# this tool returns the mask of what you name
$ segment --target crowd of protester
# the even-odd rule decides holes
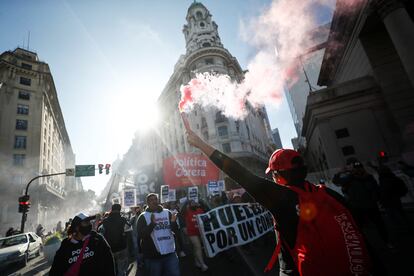
[[[208,260],[204,252],[196,217],[222,205],[258,202],[273,214],[277,239],[274,252],[266,269],[271,270],[274,264],[278,263],[281,275],[317,275],[335,275],[355,275],[386,275],[386,270],[364,235],[363,229],[368,225],[375,225],[384,243],[389,250],[396,250],[385,223],[383,213],[393,224],[409,230],[411,227],[402,207],[401,198],[407,194],[408,190],[403,181],[393,173],[391,169],[381,162],[377,166],[367,164],[377,172],[377,178],[368,172],[362,163],[353,158],[348,160],[346,166],[333,176],[332,183],[340,187],[341,195],[326,187],[325,179],[314,185],[306,181],[307,170],[304,161],[298,152],[291,150],[277,150],[271,156],[266,173],[270,174],[274,181],[254,175],[234,160],[211,147],[189,129],[188,142],[202,151],[222,170],[245,190],[244,194],[221,191],[204,198],[180,200],[161,204],[157,194],[152,193],[146,196],[144,204],[125,210],[117,203],[112,205],[111,210],[91,216],[81,213],[68,220],[63,228],[62,221],[58,222],[54,230],[63,234],[64,238],[55,256],[49,275],[127,275],[132,262],[136,263],[136,275],[155,276],[180,276],[180,258],[187,257],[193,258],[193,263],[202,273],[210,270]],[[343,234],[345,223],[347,231],[352,228],[352,239],[359,244],[357,265],[353,266],[348,263],[353,261],[346,239],[351,236]],[[248,254],[258,242],[251,242],[237,248]],[[42,237],[46,234],[43,226],[39,224],[36,228],[36,233]],[[234,248],[230,248],[223,254],[231,259],[234,255]],[[6,235],[14,235],[17,231],[10,228]],[[344,243],[338,241],[344,238]]]
[[[91,216],[81,213],[68,220],[64,225],[59,221],[53,231],[61,233],[64,238],[60,248],[56,253],[49,275],[127,275],[131,264],[136,262],[136,275],[155,276],[169,275],[180,276],[180,258],[187,257],[193,258],[193,265],[202,272],[209,271],[208,261],[203,249],[203,244],[198,227],[196,216],[205,213],[214,208],[228,204],[251,203],[257,200],[272,212],[272,205],[262,199],[260,195],[254,194],[267,188],[259,183],[253,191],[250,186],[245,187],[248,192],[221,192],[196,200],[179,200],[161,204],[157,194],[147,194],[145,204],[132,207],[128,210],[122,209],[120,204],[113,204],[111,210]],[[346,166],[333,176],[332,183],[340,188],[342,195],[332,195],[347,208],[355,221],[355,226],[363,229],[368,225],[374,225],[387,248],[392,251],[397,250],[391,239],[384,218],[385,217],[395,226],[410,230],[411,226],[402,206],[401,198],[409,192],[405,183],[384,164],[375,165],[367,164],[378,173],[376,178],[366,170],[363,164],[356,159],[352,158],[347,161]],[[281,275],[297,275],[297,262],[291,252],[285,252],[292,246],[278,238],[278,242],[282,245],[272,258],[278,257]],[[369,244],[365,244],[373,267],[369,273],[373,275],[385,275],[385,269]],[[275,181],[284,182],[277,177],[286,177],[290,183],[297,181],[296,176],[283,175],[286,171],[272,174]],[[41,238],[53,233],[46,233],[44,228],[40,223],[34,231]],[[258,242],[252,242],[239,247],[247,255]],[[230,248],[223,254],[231,260],[236,249]],[[18,234],[18,230],[11,228],[7,231],[6,236]],[[249,175],[240,174],[242,168],[235,169],[241,176],[251,180]],[[321,180],[315,187],[326,187],[325,181]],[[280,233],[283,226],[276,223],[276,231]],[[299,182],[304,181],[304,174],[296,171],[301,177]],[[276,193],[271,198],[279,198]],[[302,272],[298,275],[310,275]],[[286,200],[279,197],[280,202]],[[293,156],[299,156],[296,152]],[[283,238],[290,239],[278,234]]]
[[[74,275],[128,275],[128,267],[133,261],[137,264],[136,275],[156,276],[161,275],[180,276],[179,258],[189,256],[194,257],[194,266],[204,273],[208,268],[196,219],[197,215],[207,212],[213,208],[230,203],[242,203],[242,197],[238,194],[221,192],[203,199],[167,202],[161,205],[157,194],[147,194],[145,204],[133,207],[123,212],[120,204],[113,204],[110,211],[96,214],[92,216],[81,213],[68,220],[63,228],[60,220],[54,230],[62,233],[65,238],[55,256],[49,275]],[[40,224],[35,231],[43,236],[44,229]],[[157,241],[158,234],[164,238]],[[158,227],[162,224],[166,227]]]
[[[203,199],[193,200],[179,200],[160,204],[157,194],[147,194],[145,204],[122,210],[121,204],[113,204],[111,210],[91,216],[81,213],[70,219],[63,226],[60,220],[52,231],[61,233],[65,238],[56,254],[49,275],[128,275],[130,264],[136,262],[136,275],[156,276],[167,275],[176,276],[180,275],[180,258],[188,256],[193,259],[193,265],[202,272],[209,271],[208,261],[203,249],[203,244],[195,217],[221,205],[255,202],[255,198],[261,199],[259,195],[255,197],[248,193],[219,192]],[[350,158],[345,167],[335,174],[331,182],[341,188],[342,195],[338,200],[349,210],[358,227],[362,229],[368,225],[374,225],[389,250],[396,250],[384,221],[385,216],[395,225],[410,230],[411,226],[402,206],[401,198],[409,192],[403,181],[398,177],[384,164],[377,166],[367,164],[377,172],[377,178],[367,172],[363,164],[356,159]],[[296,261],[288,258],[292,253],[285,253],[288,246],[279,240],[283,247],[274,253],[278,255],[281,275],[296,275]],[[372,264],[378,268],[372,268],[370,273],[374,275],[385,275],[385,271],[378,258],[371,250],[370,245],[366,243]],[[50,230],[48,234],[40,223],[34,230],[39,237],[50,235]],[[248,255],[252,246],[258,246],[256,241],[239,247]],[[230,261],[235,250],[231,248],[225,252]],[[6,236],[17,234],[17,230],[11,228],[7,231]],[[325,187],[325,181],[321,180],[315,187]],[[266,202],[260,202],[272,211],[272,207]],[[283,174],[273,174],[274,178],[278,179]],[[297,181],[291,176],[284,176],[291,181]],[[283,227],[276,224],[276,230],[280,231]],[[257,189],[266,189],[259,185]],[[251,187],[246,187],[248,192]]]

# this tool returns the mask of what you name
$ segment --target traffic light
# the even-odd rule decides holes
[[[105,165],[106,175],[108,175],[110,171],[109,172],[111,165],[109,164],[107,164]]]
[[[19,213],[27,213],[30,207],[30,203],[29,201],[30,197],[29,195],[25,195],[20,197],[19,196],[18,202],[19,200],[19,210],[18,208]]]
[[[389,162],[388,161],[388,156],[387,152],[383,151],[379,151],[378,156],[378,160],[380,164],[383,163]]]
[[[100,174],[104,173],[103,172],[103,166],[105,165],[101,164],[98,164],[99,175]]]

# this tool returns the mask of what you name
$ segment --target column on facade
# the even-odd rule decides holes
[[[385,26],[397,52],[401,60],[401,62],[413,86],[414,86],[414,24],[403,4],[397,0],[373,0],[373,5],[380,16]]]

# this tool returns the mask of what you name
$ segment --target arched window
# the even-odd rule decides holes
[[[202,19],[203,15],[201,11],[197,11],[196,14],[196,18],[198,19]]]
[[[204,28],[205,27],[205,23],[204,22],[200,22],[200,24],[199,24],[201,28]]]
[[[207,42],[206,42],[201,45],[204,47],[211,47],[211,44]]]

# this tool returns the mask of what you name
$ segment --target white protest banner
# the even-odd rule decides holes
[[[224,192],[225,190],[225,182],[224,180],[220,180],[218,181],[217,182],[218,190]]]
[[[192,201],[198,202],[198,187],[196,186],[192,187],[189,187],[188,190],[188,199],[190,200],[194,200]]]
[[[123,190],[122,194],[123,202],[122,201],[123,205],[124,208],[136,206],[136,189],[132,189],[128,190]]]
[[[187,197],[183,197],[179,199],[179,203],[182,204],[183,204],[188,200]]]
[[[169,189],[169,193],[168,198],[169,196],[169,202],[175,202],[176,200],[176,189]]]
[[[160,199],[160,203],[165,203],[169,201],[169,186],[167,185],[161,185],[161,189],[160,193],[161,197]]]
[[[209,181],[207,185],[207,189],[208,195],[215,195],[219,194],[220,190],[219,189],[218,182],[214,181]]]
[[[119,197],[114,197],[116,198],[112,198],[112,204],[121,204],[121,198]]]
[[[228,204],[211,210],[203,214],[197,215],[197,220],[207,257],[213,257],[220,252],[227,250],[229,248],[242,245],[250,242],[266,234],[274,229],[273,218],[270,212],[259,204]]]

